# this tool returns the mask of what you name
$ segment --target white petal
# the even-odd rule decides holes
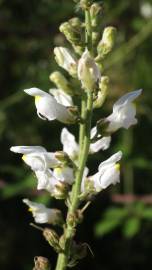
[[[61,142],[63,145],[63,151],[67,153],[71,158],[75,158],[78,154],[79,148],[78,144],[76,142],[74,135],[73,135],[65,128],[63,128],[61,132]]]
[[[97,127],[96,126],[91,129],[91,134],[90,132],[91,139],[96,135],[97,131]]]
[[[38,115],[40,114],[44,117],[50,121],[55,120],[57,118],[58,108],[57,109],[58,105],[58,104],[54,98],[50,95],[44,97],[42,97],[37,101],[35,103],[37,110]]]
[[[71,74],[72,74],[76,73],[76,69],[77,65],[75,57],[73,56],[69,49],[68,49],[64,47],[56,47],[54,50],[55,56],[56,56],[55,58],[58,64],[67,71]]]
[[[109,167],[109,165],[117,163],[122,157],[122,152],[120,151],[118,152],[113,155],[108,159],[105,161],[101,163],[100,164],[98,168],[100,170],[104,167],[108,165]]]
[[[35,153],[38,152],[46,152],[46,149],[44,147],[38,146],[14,146],[10,148],[11,151],[16,153],[25,154],[29,154],[35,152]]]
[[[71,96],[67,94],[63,91],[60,89],[50,89],[49,91],[54,97],[59,104],[69,107],[67,106],[73,106],[73,102]]]
[[[109,136],[105,137],[104,137],[100,139],[94,143],[93,142],[90,146],[90,153],[95,153],[101,150],[105,150],[109,148],[111,140],[111,137]]]
[[[27,93],[27,94],[35,97],[36,96],[45,97],[50,95],[46,92],[38,88],[34,87],[33,88],[25,89],[24,92]]]
[[[54,175],[59,181],[67,183],[71,185],[73,183],[74,179],[74,172],[72,168],[66,167],[62,167],[64,168],[58,168],[54,169]]]
[[[38,182],[37,189],[40,190],[44,189],[45,190],[50,191],[48,192],[53,193],[55,186],[58,182],[58,181],[53,174],[54,173],[50,170],[46,170],[48,171],[37,171],[35,172]]]
[[[102,173],[98,172],[94,177],[94,182],[96,191],[101,191],[99,190],[104,189],[108,187],[109,185],[114,184],[114,185],[119,182],[120,182],[120,171],[115,168],[115,165],[112,166],[106,169],[104,173]]]
[[[134,101],[142,92],[142,89],[134,91],[128,93],[124,95],[119,99],[118,100],[114,105],[113,107],[113,111],[118,110],[116,109],[120,106],[124,106],[127,104],[125,103],[130,103]]]

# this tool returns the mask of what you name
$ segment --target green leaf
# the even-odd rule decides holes
[[[124,218],[127,214],[128,212],[126,208],[124,207],[110,207],[112,208],[108,208],[104,214],[104,218],[107,219],[111,219],[115,218],[120,219]]]
[[[152,220],[152,208],[150,207],[146,209],[143,211],[142,218],[143,216],[143,218],[148,220]]]
[[[96,236],[102,236],[106,234],[107,234],[115,229],[115,228],[119,226],[121,222],[119,222],[121,221],[117,219],[109,220],[111,219],[107,219],[99,221],[95,226],[94,231],[94,232]]]
[[[125,223],[123,227],[123,231],[122,231],[125,237],[130,238],[131,238],[137,234],[139,232],[141,224],[141,220],[139,218],[135,217],[132,217],[128,219]]]
[[[36,183],[35,183],[33,175],[28,175],[28,176],[24,178],[19,182],[14,183],[16,184],[10,184],[5,186],[7,187],[3,188],[2,193],[2,198],[9,198],[14,196],[18,194],[20,194],[26,190],[27,189],[29,189],[35,187]]]

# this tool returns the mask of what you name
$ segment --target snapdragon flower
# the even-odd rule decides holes
[[[34,202],[33,202],[28,199],[23,199],[23,202],[29,207],[29,211],[33,213],[32,214],[36,223],[45,223],[54,224],[58,224],[62,217],[61,212],[60,210],[56,209],[51,209],[46,207],[42,204],[41,204]]]
[[[100,164],[98,168],[98,172],[97,173],[93,175],[88,177],[89,178],[84,181],[90,181],[93,185],[96,192],[100,192],[102,189],[106,189],[109,185],[113,184],[114,185],[119,182],[120,182],[120,167],[119,163],[117,163],[122,157],[122,152],[120,151],[118,152],[110,157],[110,158]]]
[[[76,76],[77,72],[77,63],[76,59],[72,54],[69,49],[68,49],[64,47],[55,47],[54,52],[56,61],[58,64],[60,66],[67,71],[73,76]]]
[[[38,181],[37,188],[39,190],[46,190],[53,196],[58,199],[62,199],[66,197],[69,186],[70,185],[74,182],[73,173],[69,174],[68,173],[68,167],[66,172],[63,167],[63,171],[63,173],[61,168],[60,172],[58,172],[55,170],[53,171],[49,169],[50,170],[44,171],[36,171],[35,173]]]
[[[59,166],[60,163],[59,160],[55,157],[55,153],[49,152],[46,151],[46,149],[40,146],[14,146],[10,148],[11,151],[16,153],[23,154],[22,159],[34,172],[37,171],[43,171],[48,169],[49,168],[53,168]]]
[[[69,132],[66,128],[63,128],[61,132],[61,142],[63,145],[63,151],[67,153],[72,160],[74,160],[78,158],[79,150],[79,146],[75,139],[74,135]],[[96,141],[95,143],[91,143],[90,146],[90,154],[96,153],[97,152],[101,150],[105,150],[109,147],[111,139],[111,137],[109,136],[105,137],[104,137]],[[91,139],[93,136],[94,132],[95,131],[91,132]]]
[[[49,90],[50,94],[52,94],[58,103],[64,106],[69,107],[67,106],[72,106],[74,105],[72,99],[70,95],[66,94],[63,90],[59,89],[54,89],[56,88],[52,89]]]
[[[48,93],[45,92],[37,88],[31,88],[29,89],[25,89],[24,92],[27,93],[27,94],[35,97],[35,103],[37,111],[38,116],[42,119],[51,121],[56,119],[64,123],[73,123],[75,122],[75,118],[69,110],[68,107],[63,106],[63,105],[58,103],[54,97]]]
[[[78,77],[82,84],[82,88],[83,87],[87,90],[93,91],[94,89],[95,84],[100,80],[101,76],[101,74],[99,68],[92,57],[90,55],[89,51],[86,49],[79,60],[78,65]]]
[[[105,120],[109,123],[107,128],[106,131],[111,133],[117,130],[122,127],[126,129],[127,129],[131,126],[136,124],[137,123],[137,119],[135,118],[136,114],[136,108],[133,102],[141,93],[142,91],[141,89],[136,91],[130,92],[121,97],[114,105],[112,114],[108,116]]]

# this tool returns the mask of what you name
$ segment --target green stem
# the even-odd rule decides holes
[[[85,125],[84,123],[80,123],[79,136],[79,148],[81,152],[83,148],[83,144],[84,140],[83,142],[85,131]],[[81,102],[81,119],[85,120],[84,119],[86,118],[87,109],[87,105],[85,96],[83,96]],[[81,153],[79,153],[79,160],[80,162]]]
[[[71,223],[69,220],[69,217],[75,217],[76,210],[78,209],[80,201],[79,197],[81,190],[81,184],[84,171],[89,152],[90,144],[90,139],[91,121],[92,117],[93,99],[93,95],[91,91],[88,91],[83,97],[81,103],[81,116],[84,121],[84,123],[80,124],[79,133],[79,143],[80,147],[79,156],[79,167],[76,173],[76,176],[75,183],[72,188],[71,197],[71,203],[68,209],[67,218],[65,229],[63,237],[64,237],[64,250],[63,252],[59,254],[56,267],[56,270],[64,270],[67,268],[72,240],[75,234],[75,230],[76,224],[75,222]],[[92,52],[92,31],[91,24],[90,11],[86,9],[85,13],[86,33],[86,44],[89,51]]]

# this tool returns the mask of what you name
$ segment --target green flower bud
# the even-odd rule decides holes
[[[85,10],[89,8],[91,5],[93,1],[94,0],[80,0],[80,4],[81,8]]]
[[[100,108],[103,104],[105,100],[108,93],[109,79],[109,77],[107,76],[102,76],[100,81],[99,84],[99,88],[96,99],[93,104],[93,108]]]
[[[43,231],[43,235],[47,242],[54,248],[56,252],[61,252],[61,249],[59,245],[59,237],[57,233],[53,230],[49,228],[45,228]]]
[[[57,71],[56,71],[52,73],[51,73],[49,77],[52,82],[57,86],[57,88],[61,89],[67,94],[72,96],[73,94],[74,96],[74,92],[73,90],[70,86],[69,82],[68,81],[61,72]]]
[[[106,27],[104,30],[102,38],[98,45],[97,49],[99,57],[104,58],[112,49],[113,48],[116,36],[116,28],[114,27],[108,26],[110,27]]]
[[[34,266],[33,270],[51,270],[51,267],[48,259],[44,257],[40,256],[38,256],[34,258],[35,268]]]
[[[102,7],[99,3],[95,3],[91,5],[90,11],[92,26],[93,28],[97,28],[97,30],[100,26],[101,17],[102,13]]]
[[[72,45],[76,53],[81,54],[83,51],[85,46],[84,36],[82,32],[81,22],[75,19],[72,19],[68,22],[62,23],[59,29],[64,34],[66,38]]]

